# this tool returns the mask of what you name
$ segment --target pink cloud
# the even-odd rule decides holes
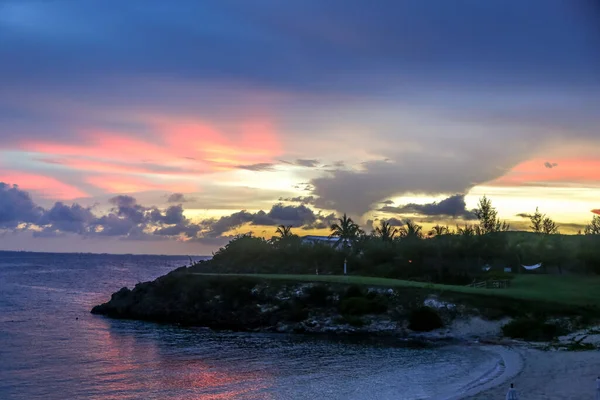
[[[161,190],[186,193],[196,192],[199,190],[198,186],[191,183],[183,182],[159,182],[152,180],[129,176],[115,175],[96,175],[85,178],[86,182],[102,189],[109,193],[122,193],[126,194],[157,190]]]
[[[598,184],[600,181],[600,160],[594,159],[570,158],[568,159],[553,159],[550,164],[551,168],[545,165],[548,160],[540,159],[535,159],[524,162],[516,166],[503,176],[487,184],[498,186],[512,186],[529,185],[538,183],[569,184]]]
[[[12,171],[0,171],[0,182],[17,185],[22,189],[35,192],[45,198],[61,200],[71,200],[79,198],[89,197],[88,194],[73,186],[64,183],[52,177],[41,175]]]
[[[185,120],[154,117],[146,122],[152,132],[147,139],[136,138],[126,133],[114,132],[88,131],[81,134],[79,144],[69,144],[51,141],[23,141],[20,145],[21,149],[46,155],[63,157],[59,160],[44,160],[67,166],[79,170],[114,173],[132,173],[177,174],[177,168],[181,174],[207,173],[231,169],[237,165],[273,161],[281,152],[281,146],[272,124],[266,120],[250,121],[218,129],[201,120]],[[159,168],[147,168],[142,164],[147,162],[165,167],[162,172]]]
[[[281,153],[281,145],[272,124],[266,120],[256,120],[234,125],[222,127],[220,130],[201,121],[163,118],[158,118],[152,121],[157,131],[161,134],[165,144],[176,153],[182,156],[206,161],[218,168],[228,169],[236,165],[271,161]]]
[[[274,127],[269,118],[258,118],[245,121],[220,124],[209,123],[201,119],[164,117],[153,115],[136,122],[147,127],[145,137],[127,132],[84,129],[79,131],[75,139],[68,142],[57,140],[41,140],[23,139],[16,148],[35,154],[31,157],[36,161],[55,166],[47,171],[57,177],[66,170],[76,171],[84,182],[110,193],[130,193],[153,190],[167,190],[187,193],[200,190],[192,181],[200,175],[235,169],[239,165],[245,165],[274,162],[282,152],[281,143]],[[63,186],[59,198],[76,197],[84,193],[73,187]],[[25,183],[31,186],[35,180],[30,179]],[[53,193],[59,193],[56,185]],[[15,179],[16,184],[24,184]]]
[[[600,209],[594,209],[590,211],[592,212],[592,213],[600,215]]]
[[[192,163],[181,163],[181,166],[172,166],[148,163],[128,164],[113,162],[91,160],[86,158],[70,157],[58,158],[46,157],[38,160],[45,163],[59,165],[80,171],[94,172],[114,174],[146,174],[163,175],[167,176],[172,175],[190,175],[206,173],[208,169],[203,170],[190,165]]]

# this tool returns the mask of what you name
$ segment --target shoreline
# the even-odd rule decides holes
[[[501,387],[521,373],[524,367],[524,358],[522,352],[518,349],[511,347],[499,345],[479,345],[480,349],[496,354],[500,358],[494,370],[486,372],[476,380],[467,384],[457,393],[449,395],[443,395],[435,398],[432,400],[457,400],[469,398],[495,388]]]
[[[505,372],[499,376],[482,385],[444,400],[477,400],[504,399],[510,383],[514,383],[520,398],[525,398],[529,400],[557,399],[558,400],[594,398],[596,389],[595,382],[600,370],[600,354],[599,350],[577,351],[541,350],[528,347],[524,344],[520,347],[506,347],[500,351],[506,367]]]

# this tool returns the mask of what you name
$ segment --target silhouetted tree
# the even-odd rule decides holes
[[[595,215],[590,223],[585,227],[584,232],[587,235],[600,235],[600,216],[596,215]]]
[[[436,237],[448,234],[452,233],[451,232],[448,226],[442,226],[438,224],[434,226],[431,229],[428,234],[431,237]]]
[[[558,234],[560,233],[558,227],[558,226],[553,220],[548,217],[545,217],[542,224],[542,230],[544,234]]]
[[[331,232],[330,237],[336,237],[340,239],[336,243],[336,247],[342,244],[346,248],[349,244],[354,243],[362,232],[358,225],[350,218],[345,214],[344,214],[342,218],[339,218],[338,223],[332,224],[330,228]]]
[[[535,213],[528,215],[531,223],[530,227],[534,233],[554,234],[559,234],[558,225],[549,217],[541,213],[537,207]]]
[[[385,221],[381,221],[380,226],[376,227],[374,232],[377,237],[384,241],[389,241],[393,240],[396,235],[397,235],[399,231],[398,229],[391,226],[389,222]]]
[[[422,226],[416,223],[411,220],[406,220],[405,224],[406,225],[400,228],[400,233],[401,237],[411,239],[420,239],[423,237],[422,230]]]
[[[491,233],[507,231],[510,229],[510,225],[504,221],[501,222],[497,216],[497,210],[492,205],[491,201],[484,195],[479,201],[477,209],[475,211],[477,217],[479,221],[478,229],[476,228],[478,234],[483,235]]]
[[[468,237],[473,236],[477,233],[474,226],[469,224],[466,224],[462,227],[457,225],[457,234],[462,236],[466,236]]]
[[[279,234],[281,238],[289,237],[293,235],[291,231],[292,227],[292,225],[284,226],[286,225],[279,225],[279,226],[276,231],[277,234]]]
[[[534,214],[529,214],[528,217],[529,218],[531,223],[530,227],[534,233],[540,233],[542,232],[542,228],[544,215],[540,212],[539,211],[538,207],[536,207],[536,210]]]

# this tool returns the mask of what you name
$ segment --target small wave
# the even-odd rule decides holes
[[[437,400],[456,400],[461,399],[466,396],[470,396],[499,385],[516,375],[522,369],[522,362],[521,355],[517,352],[511,349],[503,347],[489,347],[483,349],[497,354],[500,358],[493,368],[489,369],[476,379],[466,384],[459,390],[453,394],[442,397],[438,397]]]
[[[57,292],[71,294],[82,295],[98,295],[102,293],[86,291],[76,290],[69,288],[56,288],[45,286],[28,285],[20,284],[14,284],[14,286],[32,289],[37,290],[53,292]]]
[[[461,388],[460,393],[465,393],[475,389],[501,376],[505,372],[506,368],[504,360],[499,360],[495,366],[485,372],[477,379],[469,383]]]

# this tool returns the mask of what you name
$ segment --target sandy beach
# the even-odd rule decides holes
[[[495,387],[481,392],[475,395],[463,397],[463,399],[474,400],[503,400],[510,382],[514,382],[521,400],[534,400],[561,399],[578,400],[595,399],[596,384],[595,380],[600,374],[600,351],[583,351],[579,352],[561,351],[545,351],[523,348],[518,348],[514,349],[521,357],[522,361],[521,370],[511,379],[510,375],[505,375],[506,381]],[[507,362],[507,370],[516,366],[510,366]]]

